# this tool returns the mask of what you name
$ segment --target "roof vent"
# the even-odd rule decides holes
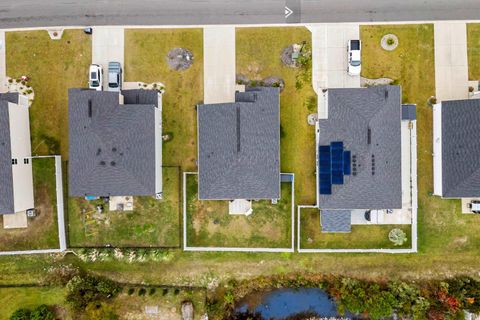
[[[100,149],[102,148],[98,148],[96,154],[96,156],[99,156],[100,155],[102,150]]]
[[[372,128],[368,127],[367,132],[367,144],[371,144],[371,129]]]
[[[115,148],[114,146],[112,149],[112,152],[116,152],[117,150],[116,146]]]
[[[237,106],[236,111],[236,126],[237,144],[237,153],[239,153],[241,149],[241,133],[240,124],[241,126],[240,119],[240,108],[241,107]]]
[[[388,99],[389,93],[389,91],[387,90],[385,90],[385,99]]]
[[[110,164],[113,168],[114,167],[116,166],[116,162],[115,161],[111,161]]]
[[[100,161],[100,165],[102,166],[105,166],[106,164],[106,162],[104,161]]]
[[[92,102],[89,98],[88,103],[88,115],[90,119],[92,116]]]

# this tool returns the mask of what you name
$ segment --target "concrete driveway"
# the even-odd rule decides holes
[[[360,76],[349,76],[346,71],[347,69],[347,42],[351,39],[359,39],[359,24],[325,24],[323,25],[313,26],[309,27],[312,33],[312,76],[313,86],[315,90],[322,88],[351,88],[360,87]]]
[[[434,27],[435,69],[435,74],[436,96],[439,101],[457,99],[468,99],[468,73],[467,50],[466,23],[462,22],[435,22]]]
[[[93,27],[92,42],[92,63],[101,65],[103,67],[104,75],[103,82],[104,86],[104,90],[106,90],[108,83],[108,62],[113,61],[120,62],[123,70],[124,62],[124,27]]]
[[[217,27],[204,27],[204,103],[222,103],[235,101],[235,46],[235,28],[230,26],[221,26]]]

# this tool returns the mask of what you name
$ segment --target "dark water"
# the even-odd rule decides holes
[[[254,304],[247,296],[247,300],[239,305],[235,312],[245,312],[248,310],[254,313],[259,312],[264,319],[280,319],[304,312],[312,312],[322,317],[338,317],[342,316],[338,312],[336,303],[322,290],[318,288],[302,288],[300,289],[279,289],[265,293],[263,296],[253,298]]]

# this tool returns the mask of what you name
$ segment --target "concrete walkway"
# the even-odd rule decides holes
[[[231,26],[221,26],[217,27],[204,27],[204,103],[222,103],[235,101],[235,69],[235,27]]]
[[[0,30],[0,93],[8,92],[7,91],[6,74],[6,49],[5,36],[5,32],[4,30]]]
[[[101,65],[103,67],[104,75],[103,82],[104,86],[104,90],[106,90],[108,83],[108,62],[115,61],[120,62],[123,69],[124,63],[124,27],[93,27],[92,42],[92,63]]]
[[[435,70],[435,74],[436,96],[439,102],[443,100],[464,99],[468,99],[468,72],[467,51],[466,22],[437,22],[434,24]]]

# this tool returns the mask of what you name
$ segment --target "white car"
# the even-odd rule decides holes
[[[360,75],[361,71],[361,41],[359,40],[349,40],[347,46],[347,54],[348,64],[347,71],[349,75],[355,76]]]
[[[103,71],[101,66],[100,65],[92,64],[89,68],[89,88],[94,90],[101,91],[103,90]]]

